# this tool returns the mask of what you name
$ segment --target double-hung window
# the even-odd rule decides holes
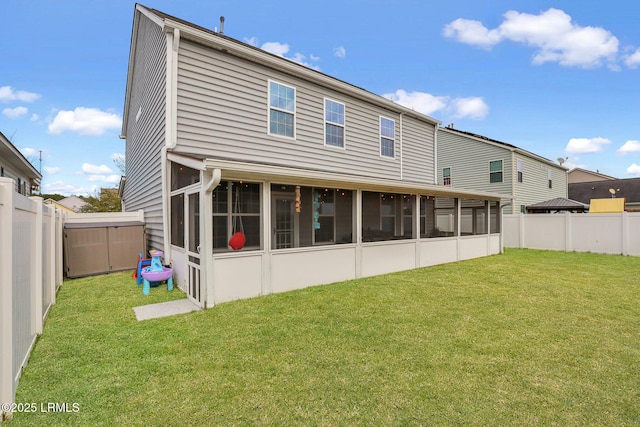
[[[521,160],[517,160],[517,181],[520,183],[524,182],[523,181],[523,161]]]
[[[269,80],[269,134],[295,138],[295,115],[296,89],[292,87]]]
[[[341,103],[327,99],[325,99],[325,145],[327,145],[344,148],[345,142],[345,105]]]
[[[445,167],[447,168],[443,168],[443,185],[447,186],[451,186],[451,168],[449,167]]]
[[[551,190],[552,186],[552,170],[550,169],[548,169],[548,186]]]
[[[496,161],[490,161],[490,183],[499,183],[503,182],[503,165],[502,160],[498,160]]]
[[[381,116],[380,119],[380,155],[384,157],[395,158],[395,121]]]

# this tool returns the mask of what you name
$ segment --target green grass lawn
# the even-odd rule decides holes
[[[9,425],[295,425],[350,426],[395,425],[508,425],[609,426],[640,425],[640,258],[602,255],[510,249],[501,255],[223,304],[207,311],[137,322],[132,306],[184,297],[183,293],[154,287],[150,296],[144,297],[129,272],[65,281],[20,381],[16,402],[29,403],[64,402],[77,405],[78,412],[16,413]]]

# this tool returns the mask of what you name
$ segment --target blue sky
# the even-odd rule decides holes
[[[151,0],[142,4],[214,30],[219,26],[219,16],[225,15],[225,34],[303,64],[413,108],[460,129],[507,142],[550,159],[565,158],[565,166],[585,168],[620,178],[640,177],[640,78],[640,2],[618,1],[502,1],[450,0],[443,2],[374,0],[274,1]],[[42,151],[43,193],[91,194],[101,187],[117,187],[120,172],[112,159],[124,153],[124,142],[120,137],[134,2],[121,0],[94,2],[70,0],[1,0],[0,8],[3,24],[0,39],[0,130],[37,166]]]

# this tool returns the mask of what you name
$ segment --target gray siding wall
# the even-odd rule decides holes
[[[23,195],[30,196],[31,194],[31,179],[27,176],[19,172],[0,159],[0,166],[3,170],[2,177],[12,178],[14,181],[14,185],[15,191],[22,194],[19,188],[19,179],[26,183],[25,185],[26,193]]]
[[[500,194],[513,195],[515,199],[512,207],[506,208],[505,213],[519,213],[521,205],[528,205],[560,197],[567,197],[567,174],[565,169],[517,152],[513,156],[510,149],[498,146],[444,130],[438,132],[438,182],[442,183],[442,168],[451,167],[452,186],[473,190],[493,192]],[[489,183],[489,161],[503,160],[503,183]],[[523,160],[523,182],[519,183],[517,179],[517,160]],[[552,189],[548,187],[548,169],[552,169]]]
[[[426,183],[433,183],[433,140],[435,126],[404,116],[402,169],[400,151],[400,115],[304,80],[182,39],[179,52],[178,87],[178,144],[176,151],[196,156],[262,163],[340,173],[397,179],[404,178]],[[268,135],[268,83],[270,79],[296,88],[296,139],[291,139]],[[345,149],[324,146],[324,101],[325,97],[345,104]],[[379,143],[379,115],[396,121],[396,159],[381,158]]]
[[[516,163],[514,166],[514,174],[515,186],[514,197],[515,197],[513,209],[511,213],[519,213],[521,204],[525,206],[561,197],[565,199],[568,195],[568,178],[566,170],[560,167],[541,162],[535,159],[516,153],[515,155]],[[522,159],[523,165],[523,183],[517,182],[517,161]],[[552,188],[550,189],[548,183],[548,172],[550,169],[552,173]]]
[[[511,152],[507,149],[484,143],[464,136],[443,131],[438,132],[438,183],[443,184],[442,168],[451,167],[451,181],[453,187],[481,191],[510,195],[512,190],[512,165]],[[489,167],[490,161],[503,160],[503,183],[490,183]]]
[[[166,36],[158,26],[142,15],[136,41],[137,46],[130,101],[126,134],[126,183],[123,197],[127,211],[144,210],[146,226],[148,249],[163,249],[162,205],[164,198],[159,196],[162,192],[161,161],[161,149],[165,142],[165,92],[166,58]],[[136,119],[137,111],[141,111],[138,122]]]

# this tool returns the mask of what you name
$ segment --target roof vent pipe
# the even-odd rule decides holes
[[[220,34],[224,34],[224,23],[225,19],[224,16],[220,16]]]

